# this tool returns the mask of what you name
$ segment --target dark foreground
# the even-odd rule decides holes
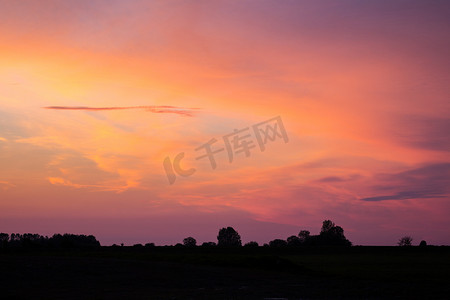
[[[5,299],[232,299],[265,299],[269,298],[304,299],[450,299],[450,247],[355,247],[339,249],[328,248],[282,249],[277,250],[265,248],[247,249],[193,248],[160,247],[146,248],[120,247],[103,247],[96,250],[70,250],[50,251],[38,250],[0,253],[0,298]]]

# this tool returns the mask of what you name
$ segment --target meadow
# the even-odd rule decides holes
[[[272,298],[287,299],[448,299],[450,292],[450,247],[443,246],[379,247],[360,246],[346,247],[302,247],[294,248],[248,247],[232,248],[210,247],[178,247],[174,246],[158,247],[103,247],[95,249],[67,249],[63,250],[35,249],[3,250],[0,254],[0,283],[2,298],[9,299],[166,299],[268,299]]]

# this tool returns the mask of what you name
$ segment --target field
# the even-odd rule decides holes
[[[28,298],[39,299],[268,299],[272,298],[293,299],[448,299],[450,294],[450,247],[355,247],[347,248],[311,247],[288,249],[274,249],[265,247],[229,249],[197,247],[193,248],[177,247],[104,247],[94,250],[39,250],[3,251],[0,255],[0,286],[3,299],[24,299]]]

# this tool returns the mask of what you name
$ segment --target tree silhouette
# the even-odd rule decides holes
[[[237,231],[236,231],[231,227],[226,227],[228,228],[223,228],[219,230],[219,233],[217,237],[218,241],[218,246],[231,247],[237,247],[242,245],[242,244],[240,236]]]
[[[287,238],[287,245],[290,246],[300,246],[302,244],[302,240],[297,236],[293,235]]]
[[[196,246],[196,242],[195,238],[191,237],[186,237],[188,238],[183,239],[183,245],[187,247],[194,247]]]
[[[26,233],[23,234],[13,233],[8,238],[8,234],[0,233],[0,247],[4,247],[6,246],[13,248],[28,248],[26,249],[35,248],[90,248],[99,247],[100,244],[93,235],[86,236],[86,235],[65,234],[63,235],[59,234],[55,234],[51,237],[43,236],[38,234]]]
[[[246,247],[250,247],[248,248],[253,247],[251,248],[257,247],[259,246],[257,242],[255,241],[251,241],[247,243],[243,246]]]
[[[280,239],[276,239],[271,241],[270,240],[269,245],[270,247],[279,248],[287,246],[287,242],[284,240]]]
[[[323,220],[322,227],[319,235],[310,235],[310,232],[306,230],[301,230],[298,235],[298,238],[301,245],[306,246],[350,246],[353,244],[345,237],[343,228],[335,225],[335,223],[330,220]],[[296,241],[291,237],[290,237],[287,244],[296,243]]]
[[[413,238],[409,236],[405,236],[401,238],[400,238],[398,242],[398,245],[401,246],[411,246],[412,244],[412,242]]]
[[[87,235],[64,234],[65,235],[58,234],[54,234],[49,240],[50,245],[57,248],[92,248],[99,247],[100,244],[93,235],[85,236]]]
[[[339,226],[335,226],[335,223],[330,220],[324,220],[321,231],[318,237],[314,239],[314,243],[318,243],[319,245],[342,246],[351,246],[351,242],[345,237],[343,228]]]
[[[335,227],[334,221],[333,223],[331,220],[325,220],[324,222],[323,220],[322,230],[321,228],[321,233],[326,233],[330,231],[333,227]]]
[[[217,246],[215,242],[205,242],[200,246],[205,247],[209,248],[207,247],[213,247]]]
[[[0,248],[6,248],[9,240],[9,234],[5,233],[0,233]]]
[[[298,235],[298,236],[302,243],[306,241],[310,236],[310,231],[306,230],[301,230]]]
[[[427,242],[424,240],[422,240],[419,245],[420,247],[424,247],[427,246]]]

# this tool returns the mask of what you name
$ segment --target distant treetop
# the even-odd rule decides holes
[[[218,246],[229,247],[237,247],[242,245],[241,238],[237,231],[234,228],[230,227],[226,227],[228,228],[224,228],[220,229],[217,237],[218,241]]]

